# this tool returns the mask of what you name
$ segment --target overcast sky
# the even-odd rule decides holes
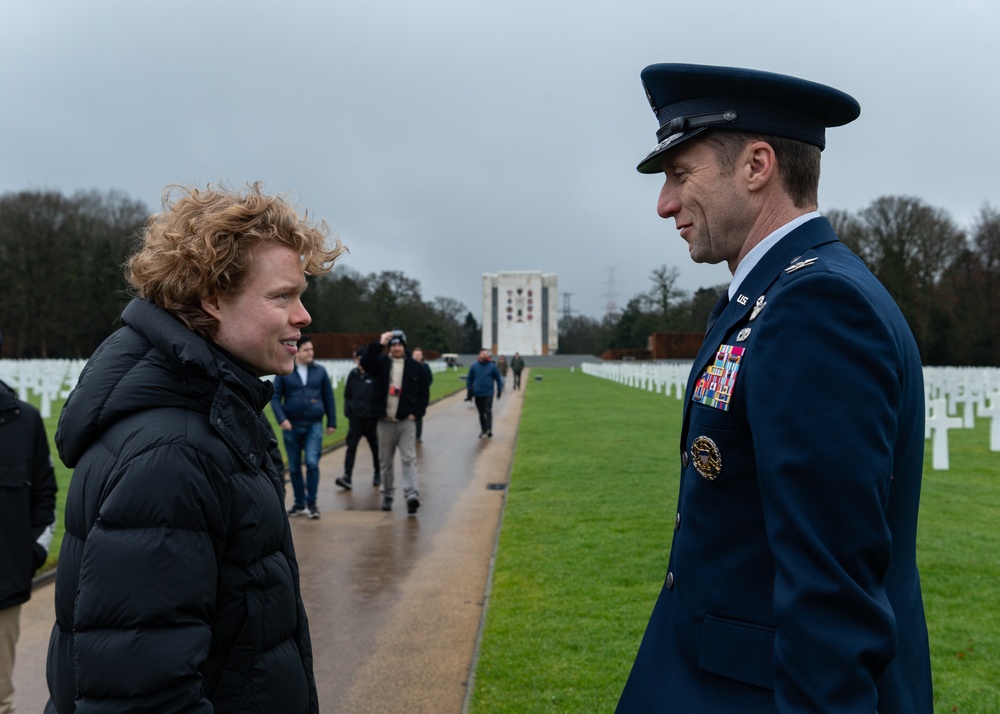
[[[443,296],[460,300],[480,318],[482,273],[512,270],[555,272],[574,312],[600,317],[610,300],[620,305],[648,286],[652,268],[676,264],[685,290],[729,282],[726,267],[692,264],[674,226],[654,213],[660,179],[636,173],[635,165],[655,143],[656,123],[640,86],[639,73],[648,63],[681,62],[742,66],[790,74],[838,87],[859,99],[863,115],[848,127],[828,130],[819,208],[858,211],[882,195],[911,195],[948,211],[966,229],[985,202],[1000,207],[1000,70],[1000,4],[993,0],[869,0],[714,2],[535,0],[302,0],[6,1],[0,10],[0,193],[24,190],[118,190],[158,211],[164,185],[263,180],[268,191],[285,193],[329,225],[351,250],[342,263],[364,274],[397,269],[420,281],[424,299]]]

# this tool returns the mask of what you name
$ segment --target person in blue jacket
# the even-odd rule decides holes
[[[336,408],[330,380],[325,368],[315,362],[313,341],[304,335],[298,342],[298,352],[295,358],[295,369],[289,375],[277,375],[274,379],[274,394],[271,404],[277,422],[282,430],[294,500],[288,511],[289,516],[307,515],[313,519],[321,517],[316,501],[320,475],[319,466],[324,431],[322,422],[325,415],[327,421],[326,434],[334,434],[336,427]],[[306,475],[304,482],[302,475],[303,459],[305,463]]]
[[[662,218],[673,218],[694,262],[727,263],[734,279],[709,319],[707,335],[689,376],[677,458],[681,469],[677,510],[668,517],[673,536],[665,580],[617,707],[617,712],[728,712],[929,714],[933,709],[928,637],[914,551],[924,448],[924,398],[921,361],[913,336],[892,298],[817,211],[820,153],[825,145],[825,129],[853,121],[861,113],[858,101],[836,89],[797,78],[749,69],[662,63],[644,69],[641,80],[660,125],[657,145],[638,166],[640,173],[664,173],[657,209]]]
[[[492,358],[490,350],[482,349],[478,359],[470,368],[466,379],[467,385],[467,394],[466,401],[474,400],[476,405],[481,429],[479,438],[492,438],[492,411],[494,388],[495,383],[496,399],[501,399],[504,384],[504,380]]]

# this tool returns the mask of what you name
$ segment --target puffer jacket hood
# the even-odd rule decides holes
[[[211,422],[230,445],[253,467],[257,463],[250,460],[252,435],[256,434],[258,415],[271,398],[273,387],[218,359],[212,346],[204,340],[196,339],[187,327],[148,300],[132,300],[120,318],[130,329],[117,331],[98,348],[81,373],[78,386],[74,389],[60,414],[56,442],[60,458],[72,469],[98,436],[124,417],[150,409],[150,405],[180,408],[210,413]],[[164,373],[177,375],[175,380],[164,380]]]

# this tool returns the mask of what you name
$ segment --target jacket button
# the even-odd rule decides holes
[[[256,463],[257,458],[256,454],[252,453],[250,454],[249,455],[249,459],[251,463]]]
[[[666,576],[666,589],[672,589],[674,585],[674,576],[672,572],[668,572]]]
[[[689,461],[689,456],[686,450],[682,452],[681,458],[682,468],[687,468]]]
[[[681,524],[681,515],[679,511],[678,511],[675,516],[675,522],[674,529],[677,530],[680,528]]]

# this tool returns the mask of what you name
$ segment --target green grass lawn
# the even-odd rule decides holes
[[[627,387],[567,370],[543,370],[544,380],[528,384],[470,708],[471,714],[554,712],[611,712],[624,684],[664,576],[672,531],[679,472],[678,441],[682,405],[674,398]],[[981,421],[976,429],[951,431],[950,472],[925,471],[918,549],[931,642],[936,711],[992,714],[1000,710],[1000,527],[1000,454],[989,452],[987,425]]]
[[[545,378],[526,384],[525,400],[470,710],[471,714],[613,711],[664,576],[676,503],[681,405],[675,398],[627,387],[567,370],[533,370]],[[992,714],[1000,710],[1000,480],[1000,454],[989,452],[987,424],[980,420],[976,429],[950,431],[950,472],[931,471],[928,441],[918,548],[930,637],[937,713]],[[62,512],[71,473],[57,459],[59,526],[46,568],[54,566],[62,536]],[[432,401],[464,388],[464,370],[436,374],[431,390]],[[331,446],[346,438],[342,385],[336,391],[339,429],[324,442]],[[54,404],[54,416],[45,422],[50,441],[54,440],[59,404]]]
[[[55,445],[55,438],[59,413],[65,401],[52,402],[52,416],[44,420],[46,430],[54,463],[58,485],[57,502],[57,527],[46,563],[39,572],[46,572],[56,566],[63,535],[63,517],[65,502],[72,471],[61,463]],[[431,403],[451,394],[465,387],[464,377],[468,370],[449,370],[434,374],[430,392]],[[333,435],[324,435],[324,447],[331,447],[343,441],[346,437],[348,429],[348,420],[343,415],[343,391],[344,383],[343,380],[334,391],[338,415],[338,428]],[[272,410],[268,407],[265,411],[277,436],[280,432],[275,422]],[[279,435],[278,442],[283,455],[286,459],[283,442]],[[29,401],[39,406],[38,398],[28,398]]]

